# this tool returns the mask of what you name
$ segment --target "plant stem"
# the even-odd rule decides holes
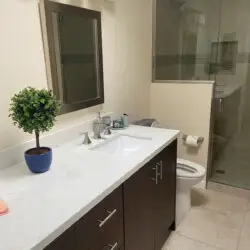
[[[40,146],[39,135],[39,131],[35,131],[36,141],[36,147],[38,150],[39,152],[40,150]]]

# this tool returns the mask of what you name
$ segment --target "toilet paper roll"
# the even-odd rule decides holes
[[[197,148],[199,146],[199,142],[198,141],[199,137],[198,136],[194,136],[188,135],[185,141],[185,144],[191,147]]]

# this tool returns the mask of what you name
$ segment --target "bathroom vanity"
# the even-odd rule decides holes
[[[114,131],[106,140],[92,140],[92,144],[88,146],[82,144],[84,136],[79,136],[79,131],[83,131],[83,127],[80,125],[70,130],[56,133],[46,140],[52,143],[54,157],[50,172],[40,175],[33,175],[23,163],[1,170],[0,179],[1,196],[8,205],[10,210],[9,214],[0,218],[0,250],[99,250],[140,250],[160,250],[171,230],[175,228],[176,167],[177,138],[180,131],[136,126],[132,126],[122,131]],[[64,137],[72,137],[69,141],[59,146],[53,143],[60,141]]]
[[[167,239],[170,233],[175,227],[175,207],[176,185],[176,161],[177,141],[175,140],[132,176],[121,185],[64,233],[46,248],[46,250],[67,250],[71,249],[82,250],[113,250],[117,249],[136,250],[140,249],[147,250],[160,250]]]

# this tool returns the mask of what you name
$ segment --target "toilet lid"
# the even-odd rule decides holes
[[[204,175],[205,173],[205,168],[202,166],[196,163],[186,160],[181,159],[177,159],[177,175],[178,177],[193,178],[200,177]]]

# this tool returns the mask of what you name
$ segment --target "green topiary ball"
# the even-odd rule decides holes
[[[38,133],[48,131],[53,127],[56,117],[59,113],[60,109],[60,104],[58,100],[53,96],[52,91],[44,89],[40,90],[31,87],[27,87],[14,96],[11,100],[10,109],[10,116],[14,122],[13,123],[24,130],[24,132],[32,133],[34,132]]]

